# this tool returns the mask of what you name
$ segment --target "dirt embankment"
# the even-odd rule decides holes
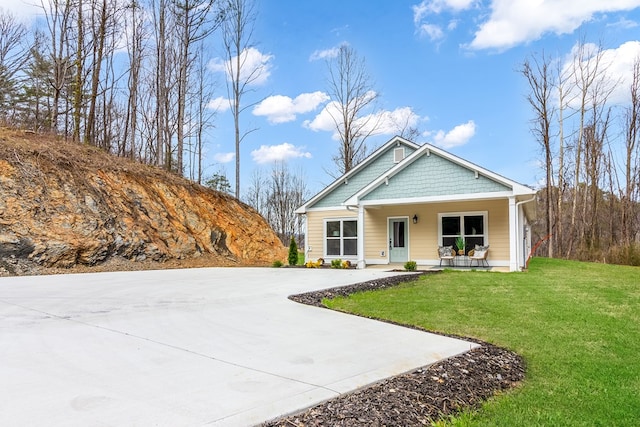
[[[112,156],[97,149],[51,138],[0,129],[0,274],[32,273],[39,268],[97,267],[125,262],[130,269],[138,262],[142,268],[152,268],[152,263],[181,261],[182,265],[239,265],[264,265],[286,257],[286,250],[263,218],[252,208],[229,195],[208,189],[159,169]]]

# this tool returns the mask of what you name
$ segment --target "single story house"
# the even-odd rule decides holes
[[[364,268],[368,265],[395,264],[412,260],[423,266],[440,265],[439,246],[455,246],[456,237],[462,236],[467,242],[466,252],[478,245],[490,246],[487,259],[490,266],[507,267],[511,271],[518,271],[525,267],[531,248],[530,222],[535,215],[536,193],[533,189],[508,179],[429,144],[419,145],[400,137],[394,137],[359,164],[320,192],[295,211],[306,216],[306,260],[322,258],[328,263],[333,259],[349,260],[359,268]]]

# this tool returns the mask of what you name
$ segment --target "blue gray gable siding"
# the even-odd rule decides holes
[[[384,173],[395,166],[394,159],[394,149],[399,148],[394,144],[367,165],[357,172],[348,178],[347,185],[343,181],[332,191],[311,206],[313,208],[321,208],[341,206],[341,204]],[[416,150],[413,148],[402,144],[405,150],[405,158]]]
[[[512,191],[510,187],[481,175],[475,178],[475,171],[468,169],[438,155],[431,152],[430,156],[424,154],[394,176],[389,179],[388,186],[384,182],[361,199],[367,201],[390,199],[438,196],[462,194]]]

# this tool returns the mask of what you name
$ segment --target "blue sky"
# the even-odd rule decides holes
[[[338,144],[322,113],[330,101],[326,93],[326,61],[339,45],[347,43],[364,59],[386,117],[409,118],[423,132],[417,143],[429,142],[490,170],[527,185],[535,185],[543,177],[539,166],[539,148],[530,131],[532,112],[526,100],[528,87],[518,70],[530,55],[543,52],[564,58],[579,41],[599,43],[609,51],[614,70],[620,70],[620,79],[627,79],[624,70],[640,52],[640,0],[424,0],[362,1],[348,0],[256,0],[258,14],[250,57],[263,67],[263,76],[246,96],[246,103],[257,103],[242,118],[243,128],[256,130],[247,136],[242,146],[241,187],[247,189],[254,168],[269,169],[274,160],[286,160],[291,169],[301,171],[306,177],[308,189],[313,194],[333,180],[327,172],[336,169],[330,157],[337,152]],[[234,170],[232,116],[224,107],[226,94],[219,47],[213,46],[209,52],[210,69],[219,79],[218,97],[210,104],[220,106],[207,150],[208,174],[222,169],[233,183]],[[367,141],[370,148],[381,145],[396,133],[391,125]],[[25,13],[19,0],[3,0],[3,7],[11,9]]]

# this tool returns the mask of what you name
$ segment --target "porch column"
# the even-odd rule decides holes
[[[517,208],[515,196],[511,196],[509,199],[509,247],[510,248],[509,265],[510,271],[518,271],[518,221]]]
[[[358,207],[357,232],[357,255],[358,253],[357,268],[359,269],[363,269],[366,267],[365,256],[365,243],[364,245],[365,236],[364,229],[365,231],[364,222],[364,208],[361,204]]]

